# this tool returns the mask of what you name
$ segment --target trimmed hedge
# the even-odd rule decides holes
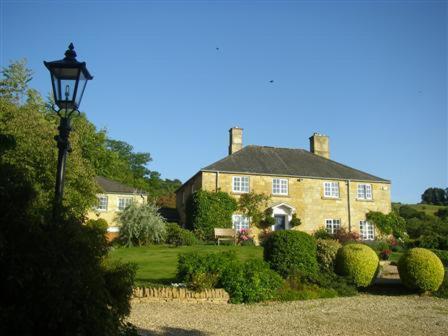
[[[416,289],[425,292],[429,292],[436,291],[443,282],[445,270],[441,261],[434,253],[427,249],[421,248],[414,248],[409,250],[402,256],[398,262],[398,269],[402,283],[407,287],[411,289]]]
[[[432,249],[431,251],[435,253],[433,254],[436,254],[442,262],[442,264],[446,267],[448,267],[448,251],[446,250],[440,250]]]
[[[166,236],[165,243],[176,246],[189,246],[198,244],[198,241],[195,235],[191,231],[184,229],[175,223],[168,223],[166,226]]]
[[[185,282],[190,289],[197,290],[201,290],[220,287],[224,288],[229,294],[231,303],[249,303],[267,300],[274,298],[277,290],[282,286],[283,280],[277,273],[270,269],[268,264],[260,260],[249,260],[245,262],[238,261],[234,252],[201,254],[196,253],[180,254],[178,261],[177,277],[180,282]]]
[[[259,260],[249,260],[243,263],[235,261],[236,262],[231,263],[225,268],[219,281],[221,286],[229,293],[231,303],[253,303],[273,299],[276,295],[277,290],[283,285],[283,279],[275,271],[271,270],[266,262]]]
[[[336,272],[342,276],[349,276],[357,287],[367,287],[372,283],[376,276],[379,266],[379,259],[375,251],[367,245],[352,243],[353,244],[348,244],[339,249],[336,259]]]
[[[316,244],[315,238],[304,232],[291,230],[286,231],[275,231],[266,238],[263,244],[264,250],[264,260],[269,263],[270,267],[285,278],[289,275],[297,272],[305,276],[312,276],[316,274],[318,270]]]

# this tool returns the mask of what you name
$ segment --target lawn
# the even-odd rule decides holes
[[[177,258],[180,253],[184,253],[196,251],[200,253],[209,253],[211,252],[218,253],[231,250],[236,252],[238,258],[242,260],[253,258],[262,258],[263,249],[261,247],[241,246],[227,246],[205,245],[176,247],[172,247],[165,245],[156,245],[146,247],[116,248],[111,251],[111,259],[136,263],[138,267],[136,278],[136,285],[149,284],[168,284],[175,281],[177,261]]]

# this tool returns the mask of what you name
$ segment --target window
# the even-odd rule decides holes
[[[106,196],[99,196],[98,199],[98,205],[96,209],[99,211],[107,211],[108,207],[108,197]]]
[[[337,182],[324,182],[324,195],[325,197],[334,198],[339,198],[339,183]]]
[[[289,180],[285,179],[274,178],[272,184],[272,194],[277,195],[288,195],[288,181]]]
[[[119,210],[123,210],[132,203],[132,198],[119,198],[118,201],[118,208]]]
[[[232,217],[232,221],[233,227],[235,230],[240,231],[243,229],[249,229],[249,217],[242,215],[238,214],[234,214]]]
[[[364,240],[374,240],[374,225],[366,221],[360,221],[360,231],[361,239]]]
[[[358,184],[357,195],[357,199],[371,200],[372,198],[372,188],[370,184]]]
[[[341,223],[340,219],[326,219],[326,228],[327,232],[331,234],[335,234],[340,228],[340,223]]]
[[[233,192],[248,193],[249,191],[249,177],[245,176],[235,176],[233,177],[232,190]]]

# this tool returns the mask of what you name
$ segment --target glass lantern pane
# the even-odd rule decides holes
[[[59,81],[61,82],[60,83],[61,89],[60,87],[61,92],[60,96],[62,101],[73,101],[74,97],[74,87],[75,89],[76,80],[70,80],[63,79]]]
[[[87,80],[84,75],[82,71],[81,72],[80,74],[79,81],[76,95],[75,102],[76,106],[79,107],[82,99],[83,95],[87,82]]]

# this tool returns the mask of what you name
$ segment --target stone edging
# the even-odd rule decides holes
[[[211,289],[198,292],[190,290],[185,288],[171,287],[136,287],[133,291],[133,300],[136,300],[140,302],[145,301],[153,301],[166,302],[171,301],[194,302],[203,302],[222,303],[220,304],[228,303],[229,299],[228,293],[223,289]]]

